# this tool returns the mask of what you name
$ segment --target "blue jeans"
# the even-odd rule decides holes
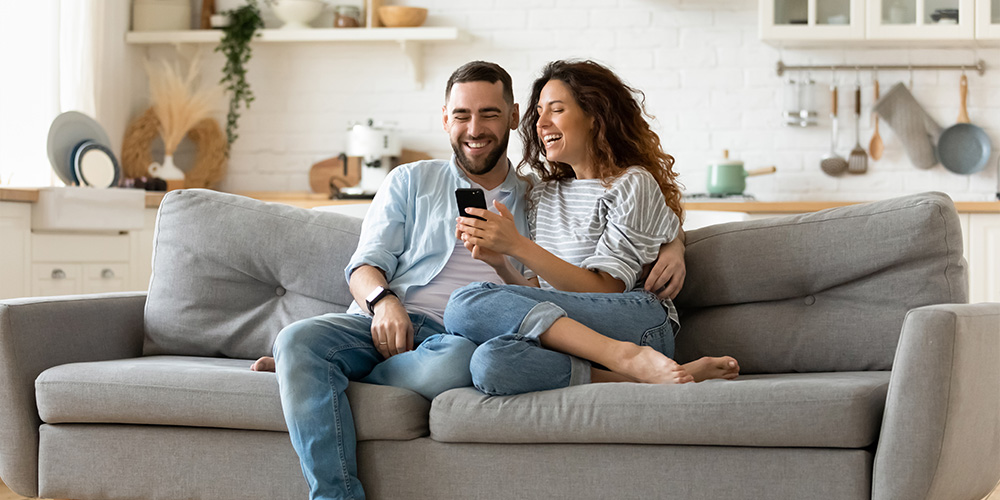
[[[569,317],[610,338],[651,347],[669,357],[673,358],[675,327],[656,295],[641,291],[622,293],[575,293],[521,286],[474,283],[452,292],[444,317],[447,332],[465,337],[479,345],[472,356],[470,367],[474,385],[482,392],[492,395],[507,395],[560,388],[590,382],[590,363],[572,356],[543,348],[538,337],[560,318]]]
[[[311,499],[363,499],[365,494],[358,478],[355,426],[345,390],[350,380],[402,387],[415,391],[429,399],[446,390],[472,385],[469,364],[475,345],[469,340],[444,333],[443,326],[423,315],[410,314],[414,329],[415,350],[393,356],[385,361],[375,348],[371,336],[371,317],[351,314],[328,314],[295,322],[281,330],[275,342],[274,351],[282,408],[293,446],[299,457],[302,470],[309,485]]]

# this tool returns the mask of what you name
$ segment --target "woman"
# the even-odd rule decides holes
[[[682,366],[671,359],[678,320],[673,304],[642,289],[642,269],[655,260],[660,245],[676,238],[680,229],[680,190],[674,181],[673,158],[661,150],[659,138],[645,120],[640,93],[624,84],[611,70],[591,61],[556,61],[546,66],[541,77],[534,82],[520,130],[524,145],[524,164],[531,168],[542,180],[531,192],[529,215],[533,240],[519,234],[506,207],[496,202],[497,213],[471,208],[467,213],[484,218],[459,217],[456,232],[476,258],[492,265],[507,284],[475,283],[454,292],[445,312],[445,329],[480,343],[470,365],[477,388],[489,394],[514,394],[592,382],[625,381],[668,384],[737,377],[739,368],[733,357],[705,357]],[[529,280],[515,271],[506,256],[516,259],[538,275]]]

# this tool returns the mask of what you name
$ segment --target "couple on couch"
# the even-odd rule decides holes
[[[333,313],[295,322],[278,333],[273,358],[260,358],[252,369],[276,371],[286,424],[313,498],[364,498],[357,472],[355,428],[345,391],[350,380],[409,388],[430,399],[448,389],[473,385],[489,395],[509,395],[594,382],[683,383],[738,376],[739,366],[732,357],[705,357],[682,366],[671,359],[679,318],[670,300],[680,290],[684,276],[680,196],[670,158],[644,118],[641,94],[623,83],[610,69],[589,61],[559,61],[548,64],[534,84],[520,129],[524,145],[524,162],[541,180],[531,188],[506,157],[509,135],[520,123],[509,74],[496,64],[477,61],[462,66],[448,79],[442,116],[454,153],[450,161],[423,161],[396,167],[380,188],[364,221],[360,242],[345,272],[355,301],[345,314]],[[472,208],[456,219],[456,188],[481,188],[492,211]]]

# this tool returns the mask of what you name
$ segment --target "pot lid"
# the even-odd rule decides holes
[[[729,157],[729,150],[725,149],[722,153],[722,158],[716,159],[710,162],[710,165],[734,165],[741,166],[745,163],[742,161],[737,159],[733,159]]]

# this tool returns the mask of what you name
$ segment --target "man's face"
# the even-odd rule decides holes
[[[456,156],[457,163],[470,175],[480,176],[490,173],[505,156],[511,131],[517,127],[518,117],[518,108],[516,104],[512,107],[503,100],[503,87],[501,82],[490,83],[478,81],[474,82],[455,83],[452,87],[448,101],[443,109],[443,123],[445,131],[449,133],[451,144]]]

